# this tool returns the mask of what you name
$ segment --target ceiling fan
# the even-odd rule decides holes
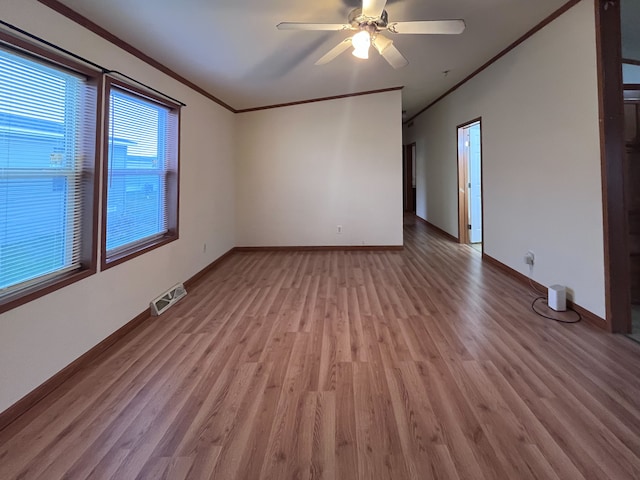
[[[392,43],[394,42],[380,33],[385,30],[394,34],[461,34],[465,28],[464,19],[427,21],[389,22],[387,12],[385,8],[387,0],[363,0],[362,8],[357,8],[351,11],[348,17],[348,23],[341,24],[283,22],[277,25],[278,30],[338,31],[348,30],[358,32],[344,40],[317,61],[316,66],[328,63],[350,47],[354,47],[353,56],[367,60],[370,47],[372,44],[379,53],[393,68],[398,69],[408,64],[407,60]]]

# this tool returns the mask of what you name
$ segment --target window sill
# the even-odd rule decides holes
[[[81,270],[60,275],[45,282],[39,283],[30,287],[13,293],[0,300],[0,314],[20,306],[88,277],[96,273],[96,268],[89,267]]]
[[[169,232],[162,237],[157,238],[145,243],[135,245],[129,249],[107,257],[103,244],[101,267],[102,272],[103,271],[132,259],[143,254],[172,242],[179,238],[177,232]]]

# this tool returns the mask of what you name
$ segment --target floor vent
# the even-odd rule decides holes
[[[157,316],[163,313],[187,294],[187,293],[182,283],[176,285],[152,301],[150,304],[151,315]]]

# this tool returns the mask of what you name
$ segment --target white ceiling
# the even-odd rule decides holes
[[[395,45],[409,61],[409,66],[394,71],[373,49],[369,60],[359,60],[346,52],[327,65],[315,66],[314,62],[350,34],[346,32],[320,32],[278,31],[275,26],[282,21],[345,23],[350,10],[361,5],[359,0],[325,0],[313,2],[294,0],[61,0],[64,4],[170,68],[236,109],[242,109],[399,86],[403,86],[403,108],[411,116],[468,75],[563,5],[567,0],[390,0],[386,7],[390,21],[428,20],[463,18],[468,26],[462,35],[391,35]]]

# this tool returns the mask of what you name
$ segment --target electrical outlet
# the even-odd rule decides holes
[[[337,225],[336,232],[336,233],[341,234],[342,232],[342,225]]]
[[[529,265],[532,267],[534,266],[535,260],[535,256],[534,252],[528,250],[524,257],[524,260],[525,264]]]

